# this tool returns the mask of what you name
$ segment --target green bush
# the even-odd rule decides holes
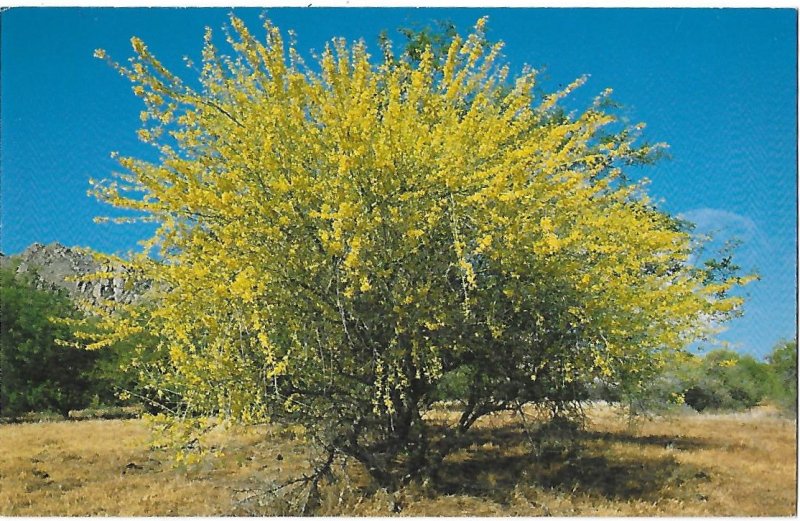
[[[798,401],[797,390],[798,375],[797,370],[797,339],[789,341],[782,341],[777,344],[767,359],[774,378],[774,384],[771,390],[770,397],[773,402],[783,410],[796,417]]]
[[[773,385],[773,376],[767,364],[758,361],[748,355],[741,355],[728,349],[721,349],[708,353],[702,360],[701,371],[689,384],[684,394],[686,403],[699,411],[708,410],[742,410],[758,405],[768,394]]]
[[[70,339],[71,333],[68,326],[54,322],[50,318],[65,318],[77,316],[71,301],[62,293],[38,290],[32,286],[30,279],[19,276],[10,268],[0,270],[0,372],[0,415],[14,416],[33,411],[54,411],[66,416],[68,411],[86,405],[92,398],[90,381],[87,374],[98,358],[98,354],[58,345],[55,339]]]
[[[720,349],[709,352],[703,356],[689,354],[675,361],[644,387],[630,390],[615,389],[617,401],[629,403],[638,412],[658,412],[671,409],[682,402],[698,411],[734,411],[747,409],[767,401],[772,402],[787,410],[796,411],[796,379],[796,343],[786,342],[777,346],[766,362],[759,361],[749,355],[743,355],[728,349]]]
[[[434,395],[436,401],[445,401],[462,400],[468,398],[470,385],[473,380],[472,370],[468,367],[463,367],[446,374],[437,382],[437,387]]]
[[[65,417],[70,410],[81,409],[91,405],[119,406],[129,404],[131,400],[120,400],[117,391],[137,388],[137,374],[129,370],[134,349],[132,342],[120,343],[105,350],[89,351],[58,344],[57,340],[72,341],[74,333],[70,325],[54,319],[75,319],[81,316],[64,292],[35,289],[30,276],[15,273],[13,266],[0,269],[0,416],[21,417],[26,413],[55,412]]]

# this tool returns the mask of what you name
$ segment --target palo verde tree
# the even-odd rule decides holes
[[[515,78],[500,60],[501,44],[485,45],[483,19],[468,38],[454,36],[440,57],[427,47],[416,56],[396,55],[385,41],[381,60],[370,56],[364,43],[336,40],[309,66],[269,21],[261,42],[234,16],[228,41],[233,55],[222,55],[207,31],[196,89],[165,68],[139,39],[132,39],[135,55],[127,66],[111,62],[146,103],[140,137],[158,148],[159,161],[120,157],[125,173],[95,185],[94,194],[115,207],[136,210],[160,226],[144,251],[128,260],[131,271],[151,282],[147,320],[112,319],[108,324],[117,336],[146,327],[169,357],[159,366],[157,386],[183,414],[218,415],[234,422],[280,421],[303,424],[324,455],[313,485],[338,456],[358,460],[381,485],[393,487],[407,480],[433,476],[442,460],[481,416],[535,402],[561,412],[576,399],[580,384],[597,379],[642,382],[669,354],[710,333],[713,325],[734,315],[742,301],[728,293],[743,279],[709,277],[706,268],[691,266],[692,239],[676,220],[656,208],[640,185],[625,181],[625,166],[651,158],[654,148],[634,144],[641,127],[624,128],[604,106],[607,92],[581,114],[568,115],[558,103],[583,80],[546,97],[535,93],[536,72],[527,68]],[[428,414],[444,378],[455,373],[469,382],[453,421],[435,423]]]

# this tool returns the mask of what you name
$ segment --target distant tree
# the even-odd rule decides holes
[[[508,68],[498,63],[501,44],[485,46],[484,19],[467,39],[448,35],[441,67],[435,66],[432,43],[422,38],[404,54],[375,65],[361,42],[349,47],[339,39],[321,55],[319,68],[306,67],[296,49],[285,47],[279,30],[268,23],[266,43],[257,41],[236,17],[230,41],[236,58],[221,56],[207,33],[199,91],[169,72],[137,38],[131,66],[115,65],[146,103],[141,139],[158,147],[158,162],[121,158],[127,173],[113,182],[96,183],[96,195],[112,205],[140,211],[160,226],[145,252],[127,261],[132,273],[153,282],[143,322],[118,313],[106,323],[116,338],[148,329],[170,358],[159,370],[158,391],[175,399],[179,416],[213,414],[234,422],[286,421],[303,424],[324,455],[308,483],[315,485],[339,456],[358,460],[378,483],[391,488],[409,480],[431,478],[478,418],[534,402],[562,415],[580,397],[581,384],[598,378],[629,383],[646,381],[676,351],[711,332],[710,325],[736,315],[742,300],[728,292],[746,279],[710,276],[707,268],[691,266],[692,237],[650,201],[642,187],[625,182],[623,168],[650,158],[654,148],[635,144],[639,127],[600,132],[621,125],[600,100],[582,113],[570,115],[558,108],[559,100],[583,81],[551,95],[535,96],[533,71],[507,82]],[[458,420],[445,426],[426,414],[440,396],[460,393]]]
[[[91,401],[94,392],[89,374],[99,354],[70,348],[57,344],[58,339],[67,340],[71,339],[71,330],[66,324],[53,322],[50,318],[75,318],[78,314],[69,299],[62,293],[36,289],[29,278],[15,274],[13,269],[3,268],[0,272],[0,367],[2,374],[0,381],[0,414],[4,416],[14,416],[31,411],[54,411],[66,415],[70,409],[83,407]]]
[[[707,409],[718,410],[741,410],[755,406],[765,397],[770,384],[769,379],[771,375],[766,365],[758,362],[749,355],[742,355],[729,349],[718,349],[708,353],[702,358],[699,370],[689,382],[689,386],[685,393],[685,402],[700,412]]]
[[[771,366],[767,363],[729,349],[715,349],[704,355],[687,355],[672,362],[659,377],[650,382],[643,394],[643,400],[652,409],[671,403],[685,403],[698,411],[711,410],[743,410],[759,404],[772,397],[777,384],[777,379]]]
[[[772,395],[777,404],[795,416],[797,415],[797,404],[798,400],[797,391],[798,378],[797,365],[798,354],[797,345],[797,339],[782,341],[778,343],[768,357],[768,363],[775,377],[776,385],[774,386]]]

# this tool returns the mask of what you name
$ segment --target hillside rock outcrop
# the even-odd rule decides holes
[[[97,261],[88,249],[72,248],[56,243],[46,245],[35,243],[18,255],[0,257],[0,266],[5,267],[16,266],[16,274],[29,274],[39,289],[65,290],[72,299],[87,300],[95,305],[113,302],[118,303],[132,303],[147,289],[143,283],[132,285],[126,282],[127,268],[121,265],[108,265]],[[109,276],[90,280],[75,280],[75,278],[98,272]]]

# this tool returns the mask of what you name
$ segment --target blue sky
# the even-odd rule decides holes
[[[701,232],[715,231],[720,241],[734,236],[744,241],[737,258],[743,267],[761,274],[762,280],[749,286],[745,315],[719,337],[742,351],[761,356],[779,339],[796,335],[797,108],[796,11],[788,9],[328,9],[270,9],[266,13],[280,28],[296,30],[299,49],[322,49],[330,37],[363,38],[373,47],[382,28],[400,40],[396,27],[451,19],[464,34],[478,17],[489,14],[489,37],[506,41],[505,56],[517,71],[525,62],[542,71],[543,86],[551,91],[585,73],[592,76],[570,103],[581,104],[611,86],[626,118],[647,123],[646,139],[670,144],[670,159],[633,174],[651,178],[650,192],[666,211],[693,219]],[[91,57],[95,48],[104,48],[118,61],[131,56],[129,37],[139,35],[169,68],[189,73],[180,60],[185,54],[198,61],[204,27],[221,28],[230,9],[138,8],[26,9],[2,12],[1,115],[0,251],[17,254],[32,242],[58,242],[120,253],[133,249],[149,231],[146,227],[93,224],[92,217],[110,212],[86,195],[89,177],[104,178],[117,168],[109,152],[141,156],[151,152],[134,138],[141,106],[130,90],[130,85],[104,63]],[[261,9],[234,9],[256,31]]]

